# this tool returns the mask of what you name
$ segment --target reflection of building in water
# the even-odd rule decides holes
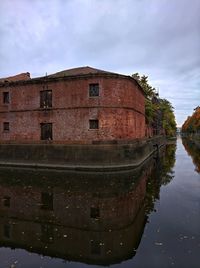
[[[200,172],[200,141],[188,139],[187,138],[183,138],[182,140],[183,146],[184,144],[185,149],[190,156],[191,156],[194,164],[196,168],[195,169],[199,174]]]
[[[75,174],[70,173],[60,174],[61,178],[57,178],[55,174],[50,174],[48,178],[43,174],[31,174],[14,171],[12,172],[0,171],[0,193],[1,197],[0,210],[0,245],[21,248],[41,254],[73,260],[99,264],[109,264],[118,262],[126,259],[132,257],[139,244],[146,221],[144,201],[148,176],[150,175],[153,166],[148,163],[148,167],[139,169],[133,172],[124,172],[105,174]]]

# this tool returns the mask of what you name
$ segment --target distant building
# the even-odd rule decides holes
[[[0,79],[0,143],[12,142],[23,143],[43,143],[49,141],[53,143],[90,143],[94,141],[127,140],[145,137],[145,97],[142,89],[135,79],[129,76],[109,72],[96,69],[89,67],[81,67],[56,73],[48,76],[31,79],[29,73],[20,74],[13,77]]]

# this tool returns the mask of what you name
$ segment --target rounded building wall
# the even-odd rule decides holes
[[[56,142],[67,142],[72,141],[89,142],[97,140],[122,140],[140,138],[145,137],[145,99],[143,94],[134,80],[128,78],[114,77],[94,77],[90,78],[53,80],[48,82],[21,84],[14,84],[9,87],[10,97],[10,103],[6,105],[1,104],[0,109],[1,132],[0,141],[35,141],[39,142],[41,139],[41,124],[51,124],[52,132],[51,139]],[[52,107],[40,107],[41,99],[41,91],[51,91],[52,97]],[[98,96],[90,97],[89,88],[89,84],[98,84],[99,92]],[[9,131],[4,131],[3,126],[3,122],[9,122]],[[4,92],[5,88],[1,88],[0,90]]]

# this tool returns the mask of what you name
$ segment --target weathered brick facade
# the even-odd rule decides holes
[[[89,143],[93,141],[130,140],[137,138],[143,138],[145,135],[145,114],[144,93],[136,81],[131,77],[103,71],[87,67],[82,67],[58,73],[54,75],[38,78],[30,79],[28,73],[17,76],[15,79],[0,79],[0,142],[32,142],[41,143],[45,140],[51,140],[56,143]],[[41,108],[41,90],[51,94],[51,105],[47,107],[44,104]],[[89,90],[90,84],[98,86],[98,92],[97,96],[90,96]],[[42,126],[49,128],[50,134],[41,138]]]

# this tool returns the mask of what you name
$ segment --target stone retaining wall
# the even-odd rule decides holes
[[[89,144],[77,145],[79,144],[72,145],[50,144],[0,144],[0,164],[2,165],[35,167],[60,168],[68,169],[69,168],[86,168],[90,169],[107,168],[113,168],[134,167],[139,165],[161,146],[165,143],[164,137],[154,137],[156,138],[138,140],[132,143],[110,144]]]

